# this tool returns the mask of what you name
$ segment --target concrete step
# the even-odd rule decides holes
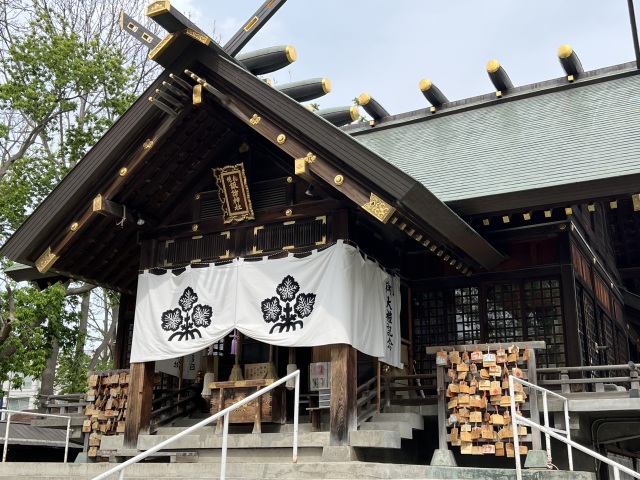
[[[415,413],[407,412],[409,413],[377,413],[373,415],[371,421],[376,422],[406,422],[410,424],[413,429],[424,430],[424,421],[422,415]]]
[[[401,449],[401,436],[398,431],[384,430],[360,430],[349,432],[349,443],[351,447],[380,448],[384,448]]]
[[[403,478],[439,480],[516,480],[516,474],[514,469],[436,467],[416,465],[402,465],[385,463],[337,462],[263,464],[227,463],[226,479],[256,479],[279,480],[300,479],[304,480],[319,479],[354,479],[373,478],[380,479]],[[101,464],[22,463],[0,463],[0,479],[41,480],[57,480],[61,479],[80,480],[90,479],[110,469],[113,465]],[[200,463],[196,464],[168,464],[135,464],[124,471],[126,480],[196,478],[200,480],[220,479],[220,465]],[[595,474],[584,472],[546,471],[523,471],[523,478],[527,480],[595,480]]]
[[[291,448],[293,444],[293,436],[289,433],[270,433],[250,434],[229,434],[227,442],[228,449],[241,448]],[[210,434],[206,432],[200,434],[188,435],[178,439],[172,443],[170,449],[217,449],[222,447],[222,434]],[[298,443],[299,448],[310,447],[321,447],[329,444],[329,432],[299,432]],[[142,435],[138,437],[137,449],[146,450],[170,438],[173,435]]]
[[[403,439],[413,439],[413,430],[411,426],[408,422],[386,422],[378,421],[380,422],[373,421],[375,422],[366,422],[362,424],[359,428],[361,430],[384,430],[398,432]]]

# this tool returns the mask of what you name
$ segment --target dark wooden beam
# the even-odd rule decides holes
[[[331,348],[331,389],[330,412],[330,446],[337,446],[349,445],[349,432],[357,430],[357,351],[349,345],[343,344],[333,344]]]
[[[555,208],[562,208],[572,205],[588,204],[602,202],[608,202],[615,199],[629,198],[633,194],[638,193],[638,186],[640,182],[640,173],[622,176],[605,178],[563,185],[507,193],[447,202],[448,206],[460,216],[486,215],[491,214],[497,216],[508,213]]]
[[[287,0],[266,0],[258,10],[250,18],[236,34],[224,45],[223,50],[232,57],[235,57],[242,49],[258,32]]]
[[[120,17],[120,28],[139,41],[143,45],[150,49],[156,47],[160,41],[155,35],[134,19],[122,11]]]
[[[153,2],[146,7],[146,15],[157,23],[170,33],[181,31],[188,29],[192,30],[206,36],[206,35],[202,30],[179,11],[175,7],[171,6],[169,0],[161,0]]]

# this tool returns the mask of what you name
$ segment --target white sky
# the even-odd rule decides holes
[[[364,92],[371,93],[392,115],[429,106],[417,86],[421,78],[430,78],[451,101],[494,91],[485,69],[486,61],[496,58],[506,70],[516,86],[563,76],[563,71],[557,58],[557,48],[564,43],[570,44],[579,56],[586,71],[635,60],[626,0],[394,0],[289,0],[245,48],[244,52],[260,48],[286,44],[295,45],[299,60],[286,69],[270,75],[278,84],[317,77],[327,77],[332,81],[333,92],[317,100],[322,108],[350,104],[353,98]],[[186,15],[204,31],[219,37],[223,46],[261,5],[263,0],[212,1],[208,0],[171,0],[171,5]],[[636,9],[640,9],[640,2],[636,1]]]

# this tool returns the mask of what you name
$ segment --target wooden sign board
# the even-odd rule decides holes
[[[230,165],[220,168],[214,168],[213,173],[218,187],[218,191],[223,213],[223,219],[224,223],[230,223],[236,221],[241,221],[255,218],[252,206],[243,163],[234,165]]]

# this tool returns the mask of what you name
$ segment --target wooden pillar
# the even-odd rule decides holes
[[[155,368],[155,362],[134,363],[130,363],[130,374],[129,393],[127,399],[127,412],[125,424],[125,432],[124,447],[129,448],[136,448],[139,434],[149,434],[152,409],[154,372]],[[140,269],[145,269],[153,267],[155,263],[157,242],[153,239],[142,242],[140,262]]]
[[[118,310],[118,315],[115,338],[114,367],[116,369],[125,369],[127,364],[126,359],[127,334],[130,320],[127,318],[128,304],[129,302],[133,301],[132,296],[125,294],[120,294],[120,302]]]
[[[350,431],[357,429],[357,351],[349,345],[343,344],[331,345],[331,390],[330,413],[330,446],[337,446],[348,445]]]
[[[127,448],[137,448],[137,441],[139,434],[149,434],[152,406],[153,380],[154,374],[155,362],[147,362],[143,363],[131,363],[130,374],[129,393],[127,399],[127,413],[125,427],[125,433],[124,446]]]

